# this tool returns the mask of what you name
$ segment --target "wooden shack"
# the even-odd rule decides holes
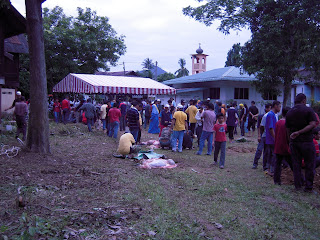
[[[0,118],[2,111],[12,104],[12,102],[15,98],[16,91],[19,87],[19,53],[28,53],[28,46],[26,38],[22,33],[26,33],[26,20],[9,2],[8,4],[0,8],[0,94],[1,92],[0,101]]]

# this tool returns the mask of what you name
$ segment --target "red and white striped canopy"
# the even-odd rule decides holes
[[[160,95],[171,95],[176,94],[176,90],[173,88],[149,78],[132,77],[116,76],[100,75],[86,74],[77,74],[70,73],[66,77],[53,87],[53,92],[62,92],[83,93],[94,94],[92,93],[113,94],[137,94]]]

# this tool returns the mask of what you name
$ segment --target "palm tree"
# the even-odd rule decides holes
[[[180,64],[180,69],[178,69],[175,73],[177,78],[185,76],[188,76],[189,74],[189,70],[185,68],[186,63],[185,59],[181,58],[180,58],[178,62],[179,66]]]
[[[155,68],[154,67],[154,65],[151,59],[150,58],[146,58],[143,62],[142,64],[143,68],[144,70],[145,68],[145,72],[144,74],[146,77],[153,78],[153,73],[152,75],[151,69]]]

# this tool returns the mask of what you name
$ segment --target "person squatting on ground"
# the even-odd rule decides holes
[[[220,169],[223,169],[225,164],[226,144],[226,140],[227,142],[226,136],[227,126],[224,121],[225,119],[222,113],[218,113],[217,117],[218,121],[219,122],[215,124],[213,130],[215,151],[214,149],[214,165],[217,165],[217,161],[219,153],[220,151],[220,158],[219,165]]]
[[[280,112],[281,108],[281,103],[278,101],[273,101],[271,111],[267,113],[265,126],[266,136],[266,140],[265,147],[267,162],[268,171],[267,173],[272,176],[274,172],[275,155],[274,154],[275,134],[275,130],[276,124],[278,120],[277,113]]]
[[[216,115],[214,111],[214,106],[212,103],[208,103],[208,109],[206,110],[202,113],[203,125],[203,130],[201,135],[200,142],[199,151],[195,154],[200,155],[201,155],[204,147],[205,141],[206,140],[208,141],[207,148],[208,146],[207,155],[211,155],[212,153],[213,133],[213,128],[216,121]]]
[[[196,114],[197,114],[198,110],[196,106],[197,102],[197,100],[193,100],[189,102],[191,102],[191,105],[186,109],[185,113],[188,115],[189,119],[189,128],[191,131],[193,136],[194,134],[197,121],[195,118]]]
[[[274,183],[280,185],[281,185],[281,177],[282,165],[285,164],[289,164],[289,165],[292,170],[292,163],[289,149],[289,145],[285,123],[286,122],[285,118],[287,113],[290,109],[289,107],[284,107],[282,110],[282,119],[280,120],[276,123],[275,134],[275,140],[274,153],[276,157],[275,156],[274,173]]]
[[[92,99],[90,98],[88,98],[86,103],[80,108],[79,107],[80,112],[82,109],[85,113],[85,117],[87,118],[87,124],[89,132],[92,132],[92,130],[91,126],[94,125],[94,119],[96,115],[96,109],[94,105],[92,103]]]
[[[229,138],[229,141],[231,144],[234,138],[234,132],[236,127],[236,123],[238,120],[238,116],[236,108],[235,110],[236,105],[235,101],[227,111],[226,116],[227,120],[226,122],[227,126],[227,130]]]
[[[265,132],[264,125],[261,125],[263,119],[264,119],[264,123],[268,112],[271,110],[271,104],[269,103],[268,102],[265,106],[265,114],[260,114],[258,117],[257,127],[258,131],[258,144],[254,159],[252,169],[257,169],[258,163],[263,151],[263,170],[266,170],[266,151],[264,151],[265,147]]]
[[[25,99],[22,95],[15,103],[15,108],[14,112],[16,120],[17,128],[16,138],[18,138],[21,132],[23,135],[23,136],[22,140],[25,141],[26,139],[26,133],[27,127],[26,118],[28,111],[28,107],[26,103],[25,104]]]
[[[121,112],[118,108],[118,104],[116,101],[113,105],[113,107],[109,110],[108,114],[110,126],[109,137],[114,137],[116,140],[119,129],[120,122]]]
[[[127,124],[129,128],[130,132],[133,136],[135,140],[135,142],[137,142],[140,129],[141,128],[140,123],[140,119],[138,110],[139,106],[139,104],[137,101],[133,101],[132,103],[132,107],[128,109],[127,114]]]
[[[159,116],[160,127],[160,131],[159,136],[160,138],[163,128],[164,128],[169,126],[172,120],[172,115],[169,108],[169,104],[166,104],[164,108],[161,112]]]
[[[312,131],[317,125],[317,120],[314,112],[312,108],[306,106],[306,95],[300,92],[295,98],[295,104],[293,108],[287,113],[286,118],[286,125],[288,132],[288,136],[290,136],[290,149],[292,156],[293,171],[295,190],[301,190],[303,181],[301,171],[302,159],[304,159],[305,167],[305,186],[304,190],[307,192],[311,192],[313,188],[313,184],[315,171],[315,155],[316,157],[315,147],[313,141],[313,136]]]
[[[177,109],[178,110],[174,113],[171,125],[171,129],[173,130],[171,146],[173,152],[176,152],[177,144],[177,138],[178,140],[178,152],[182,152],[182,147],[184,132],[187,131],[188,131],[188,127],[187,116],[182,110],[183,110],[183,106],[180,104],[178,104]]]
[[[118,153],[122,155],[123,158],[125,158],[128,154],[130,159],[131,158],[133,157],[135,153],[138,153],[140,149],[142,148],[137,145],[132,145],[136,143],[134,138],[132,134],[130,133],[125,133],[120,137],[119,144],[117,151]]]

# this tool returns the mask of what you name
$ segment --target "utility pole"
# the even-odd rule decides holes
[[[155,75],[155,79],[157,82],[157,67],[158,69],[157,65],[158,67],[158,62],[156,60],[156,64]]]
[[[125,77],[125,62],[123,62],[123,65],[124,75]]]

